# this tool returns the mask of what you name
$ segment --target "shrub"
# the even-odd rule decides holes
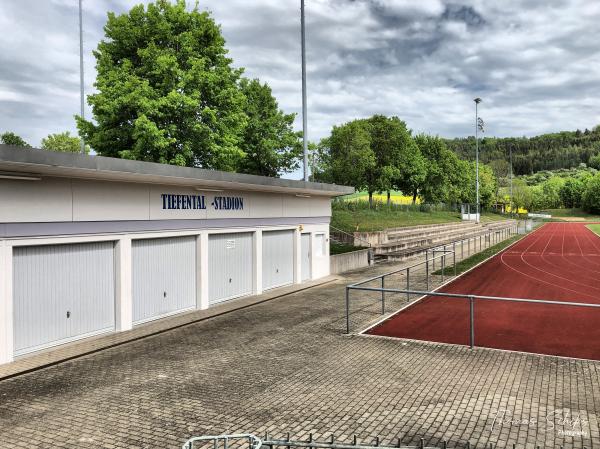
[[[595,176],[588,181],[582,197],[582,205],[584,210],[591,213],[600,213],[600,174],[596,174]]]

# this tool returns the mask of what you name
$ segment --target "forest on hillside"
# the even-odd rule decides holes
[[[583,163],[587,165],[592,157],[600,152],[600,125],[591,130],[566,131],[530,137],[509,138],[485,137],[480,140],[480,157],[482,162],[487,164],[497,160],[508,161],[511,148],[512,150],[514,175],[529,175],[541,171],[576,167]],[[445,139],[447,146],[457,154],[463,160],[474,160],[475,138],[471,136],[465,138]]]

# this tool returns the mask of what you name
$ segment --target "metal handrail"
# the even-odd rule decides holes
[[[366,289],[359,286],[379,279],[382,287],[374,290],[381,292],[381,313],[385,314],[385,294],[387,291],[385,288],[385,281],[386,277],[391,276],[400,272],[406,272],[406,281],[407,289],[410,289],[410,271],[415,268],[421,265],[425,265],[427,284],[427,288],[429,288],[429,263],[433,262],[434,265],[436,259],[440,259],[442,264],[442,281],[444,278],[444,271],[446,256],[446,254],[451,253],[453,258],[454,276],[456,276],[456,254],[454,250],[448,250],[444,249],[434,250],[433,257],[429,259],[429,252],[427,252],[426,260],[415,264],[411,266],[402,268],[397,270],[379,275],[350,285],[346,287],[345,304],[346,302],[346,333],[350,334],[350,289]],[[436,256],[434,252],[441,252],[442,254]],[[409,294],[407,294],[407,300],[410,299]]]
[[[411,294],[427,294],[430,288],[430,274],[435,271],[435,264],[436,260],[441,260],[441,279],[443,284],[445,277],[445,262],[448,254],[452,254],[454,277],[457,277],[457,265],[456,261],[457,243],[461,244],[461,257],[464,257],[463,243],[467,241],[469,245],[468,253],[470,250],[470,243],[473,239],[475,251],[477,247],[477,237],[479,237],[479,246],[481,251],[485,245],[482,242],[482,237],[486,237],[488,248],[499,241],[498,235],[505,235],[507,238],[519,232],[519,223],[513,223],[509,226],[500,230],[496,229],[489,230],[488,233],[465,239],[463,239],[426,249],[426,255],[424,260],[415,264],[382,274],[360,281],[348,285],[345,292],[346,316],[346,333],[350,334],[350,291],[354,290],[373,291],[381,293],[381,313],[385,315],[385,293],[405,293],[407,301],[410,301]],[[416,268],[423,265],[425,266],[425,275],[427,291],[421,292],[410,289],[410,272]],[[406,289],[391,289],[385,288],[385,278],[401,272],[406,272]],[[378,280],[382,283],[380,287],[362,287],[364,284]],[[430,262],[433,266],[430,272]],[[430,251],[434,255],[430,258]],[[491,237],[496,237],[493,242]],[[446,249],[449,245],[452,249]]]
[[[228,449],[228,444],[230,440],[244,439],[248,440],[249,449],[260,449],[263,443],[261,439],[252,434],[222,434],[224,435],[207,436],[193,437],[189,439],[182,445],[182,449],[193,449],[195,442],[203,441],[208,442],[213,441],[213,449],[218,449],[218,445],[219,441],[223,441],[224,443],[223,449]]]
[[[580,302],[559,301],[524,298],[515,298],[467,294],[422,291],[418,290],[381,288],[356,286],[346,286],[346,295],[349,296],[349,291],[352,289],[356,290],[381,292],[383,294],[386,292],[393,293],[406,294],[408,298],[411,295],[421,295],[421,298],[430,296],[433,297],[445,297],[455,299],[468,299],[470,307],[469,314],[469,345],[472,350],[475,346],[475,323],[474,308],[476,299],[498,301],[521,303],[540,304],[564,306],[583,307],[600,309],[600,304],[596,304]]]
[[[355,236],[352,234],[337,228],[331,225],[330,224],[330,228],[336,231],[351,237],[356,240],[366,243],[369,246],[367,247],[372,247],[372,244],[369,242],[365,240]]]
[[[375,441],[367,444],[360,444],[358,440],[357,435],[353,435],[351,443],[336,440],[335,436],[331,435],[328,441],[317,441],[310,432],[308,440],[303,441],[290,439],[289,432],[286,439],[270,439],[268,433],[262,440],[251,434],[196,437],[188,441],[206,441],[222,439],[228,439],[239,437],[253,438],[257,443],[260,442],[264,448],[275,449],[278,447],[284,447],[287,449],[295,448],[314,449],[449,449],[450,446],[447,440],[443,440],[434,446],[425,445],[425,438],[417,438],[418,442],[416,445],[403,445],[400,438],[396,438],[396,443],[381,444],[381,440],[379,436],[375,437]],[[486,442],[481,447],[483,449],[494,449],[498,447],[498,443]],[[473,444],[467,440],[464,446],[460,445],[465,449],[474,449],[479,447],[477,443]],[[514,443],[510,447],[514,449],[525,447]],[[192,446],[183,445],[182,449],[188,449]],[[260,445],[253,448],[250,445],[250,449],[259,449]],[[561,444],[560,449],[565,449]],[[458,448],[455,444],[453,448]],[[582,448],[586,449],[586,445]],[[539,448],[542,446],[535,446]]]

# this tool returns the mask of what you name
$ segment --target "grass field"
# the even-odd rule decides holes
[[[339,209],[333,208],[332,213],[331,226],[342,230],[346,232],[352,232],[359,231],[363,232],[378,231],[388,228],[455,222],[461,222],[460,214],[456,212],[444,211],[437,211],[423,212],[416,210],[397,210],[383,209],[373,210],[367,209],[351,210]],[[491,221],[495,221],[510,218],[501,215],[484,213],[481,218],[482,222]]]
[[[600,221],[600,215],[589,214],[581,209],[577,208],[575,209],[548,209],[544,211],[552,215],[553,218],[563,218],[568,220],[576,219],[596,221]]]
[[[591,224],[593,225],[588,225],[589,230],[590,229],[598,235],[600,236],[600,224]]]
[[[471,256],[457,263],[457,275],[462,273],[468,270],[487,259],[498,253],[515,242],[523,237],[522,235],[516,235],[482,251]],[[448,274],[453,273],[454,267],[452,265],[445,267],[444,273]],[[442,274],[442,270],[438,270],[432,274],[438,275]]]

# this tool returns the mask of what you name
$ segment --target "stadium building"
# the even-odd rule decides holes
[[[330,272],[328,236],[332,197],[353,192],[349,187],[272,178],[109,158],[26,149],[0,145],[0,364],[49,347],[100,334],[124,331],[167,316],[197,309],[206,309],[216,304],[292,284],[327,276]]]

